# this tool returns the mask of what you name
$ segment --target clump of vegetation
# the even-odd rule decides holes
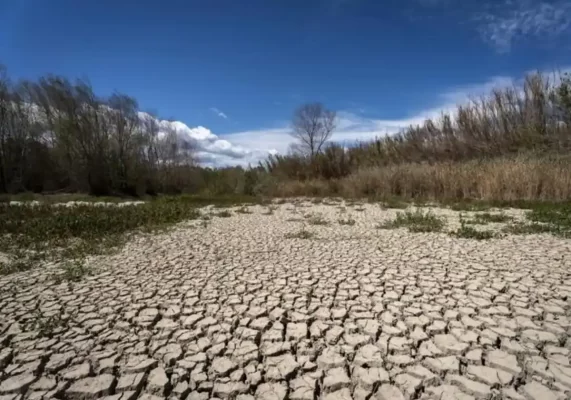
[[[342,218],[338,219],[338,223],[341,225],[346,225],[351,226],[355,225],[356,221],[353,218],[349,217],[347,218]]]
[[[517,222],[508,225],[503,228],[503,231],[515,235],[543,234],[544,233],[553,234],[557,235],[559,231],[552,226],[547,224],[535,223],[521,222]]]
[[[460,238],[480,240],[488,240],[497,237],[497,235],[495,232],[487,230],[479,230],[472,227],[468,225],[466,219],[465,221],[461,216],[460,221],[461,227],[454,231],[450,232],[451,235]]]
[[[296,232],[286,234],[284,238],[291,239],[309,239],[313,237],[314,235],[313,233],[307,230],[306,230],[304,226],[302,229]]]
[[[320,215],[308,215],[307,217],[306,215],[307,221],[310,225],[319,225],[324,226],[329,225],[329,222],[324,218]]]
[[[534,234],[549,233],[556,236],[567,238],[571,238],[571,204],[553,204],[546,203],[535,205],[533,209],[526,214],[528,222],[518,222],[510,224],[503,229],[510,234]]]
[[[381,207],[385,209],[405,209],[409,207],[409,204],[405,202],[395,198],[390,198],[386,200],[385,200],[381,203]]]
[[[491,213],[488,212],[484,213],[479,213],[474,215],[472,220],[466,221],[466,223],[475,224],[479,224],[484,225],[490,223],[504,223],[513,220],[513,217],[507,215],[502,213]]]
[[[61,263],[60,267],[59,267],[61,271],[53,275],[53,279],[56,284],[62,283],[63,281],[72,282],[78,282],[86,276],[93,274],[93,270],[88,266],[84,260],[68,260]]]
[[[232,214],[231,212],[227,210],[225,210],[218,212],[213,214],[213,215],[218,217],[227,218],[232,216]]]
[[[42,204],[33,207],[0,205],[0,251],[15,255],[16,262],[9,267],[2,267],[1,272],[6,273],[28,268],[47,257],[58,260],[69,258],[79,258],[84,255],[102,253],[121,244],[129,232],[138,231],[154,231],[185,220],[198,218],[200,214],[195,207],[184,202],[156,200],[141,205],[118,207],[114,206],[102,207],[83,205],[68,207],[58,207]]]
[[[383,229],[408,228],[410,232],[441,232],[445,225],[445,221],[441,218],[436,216],[430,211],[425,212],[418,208],[415,212],[408,211],[404,212],[398,212],[395,218],[380,225],[379,228]]]
[[[44,337],[51,338],[57,331],[66,327],[68,323],[67,319],[63,318],[61,312],[54,315],[46,316],[39,310],[36,310],[33,315],[33,318],[31,322],[27,327],[27,328],[37,332],[40,337]]]

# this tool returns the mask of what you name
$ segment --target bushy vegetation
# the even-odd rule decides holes
[[[141,112],[135,99],[124,94],[116,93],[108,97],[97,96],[87,80],[71,81],[65,77],[48,75],[35,81],[11,82],[4,68],[0,67],[0,193],[19,193],[23,192],[48,193],[64,191],[102,195],[138,196],[161,193],[202,193],[207,195],[238,194],[252,195],[260,191],[264,181],[262,167],[246,170],[239,168],[210,169],[198,167],[194,143],[181,137],[177,132],[175,124],[161,123],[155,115]]]
[[[346,225],[351,226],[355,225],[356,221],[356,220],[350,217],[346,218],[339,218],[338,221],[339,225]]]
[[[379,225],[379,228],[384,229],[407,228],[411,232],[441,232],[445,225],[445,221],[430,211],[426,211],[418,209],[413,212],[412,211],[398,212],[395,218],[392,220],[387,221]]]
[[[516,222],[508,225],[504,230],[513,234],[536,234],[547,233],[566,238],[571,238],[571,204],[552,204],[546,203],[544,204],[536,204],[532,210],[527,213],[527,221],[523,222]]]
[[[488,230],[482,230],[476,229],[469,225],[467,220],[464,219],[461,214],[460,218],[460,222],[461,226],[455,231],[450,232],[451,235],[459,238],[481,240],[488,240],[494,238],[498,236],[495,232]]]
[[[503,213],[493,213],[486,212],[482,213],[478,213],[474,215],[472,219],[468,220],[463,220],[463,222],[467,224],[480,225],[484,225],[490,223],[504,223],[512,220],[513,218]]]
[[[336,195],[355,197],[447,200],[481,199],[499,201],[528,200],[569,200],[571,196],[571,79],[567,74],[551,81],[543,76],[536,74],[527,77],[522,88],[507,88],[494,91],[489,95],[457,108],[454,113],[444,113],[440,119],[428,119],[422,126],[413,126],[396,135],[389,136],[348,148],[332,144],[319,153],[311,157],[302,154],[271,157],[265,164],[265,168],[278,178],[274,193],[281,196],[313,195],[317,196]]]
[[[192,142],[182,140],[171,125],[159,125],[155,116],[140,112],[137,100],[119,93],[105,98],[96,95],[87,81],[72,82],[63,77],[49,75],[34,81],[11,83],[3,69],[0,75],[0,193],[67,191],[103,195],[123,195],[138,196],[161,193],[179,194],[271,196],[336,196],[382,200],[399,199],[420,199],[444,201],[475,199],[494,201],[537,200],[565,201],[571,198],[571,80],[567,74],[552,79],[536,74],[528,76],[523,86],[496,90],[436,119],[427,119],[421,126],[412,126],[397,134],[345,147],[328,141],[334,126],[335,113],[318,104],[308,104],[297,109],[292,120],[292,134],[297,141],[292,154],[271,156],[255,168],[244,169],[239,167],[215,169],[198,167]],[[307,127],[320,126],[316,132]]]
[[[298,231],[289,233],[285,235],[286,240],[287,239],[309,239],[313,237],[314,235],[313,233],[309,231],[304,227]]]
[[[176,201],[168,198],[149,202],[137,206],[113,207],[100,207],[88,205],[82,205],[70,207],[59,207],[43,204],[35,206],[22,206],[0,205],[0,251],[13,255],[14,261],[8,265],[0,266],[1,271],[7,273],[30,268],[46,257],[58,259],[73,258],[82,258],[86,255],[109,250],[120,244],[127,233],[139,230],[150,230],[162,228],[181,221],[200,217],[196,207],[192,202]]]

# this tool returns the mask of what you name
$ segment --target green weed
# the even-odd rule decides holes
[[[286,234],[284,238],[291,239],[309,239],[313,237],[314,235],[313,233],[309,231],[304,228],[302,228],[302,229],[296,232]]]
[[[405,227],[409,229],[410,232],[439,232],[445,227],[445,221],[441,218],[436,216],[430,211],[425,212],[420,209],[413,212],[409,211],[397,213],[396,218],[379,225],[379,228],[384,229],[392,229]]]
[[[465,220],[461,219],[460,222],[462,226],[455,231],[450,232],[451,235],[460,238],[480,240],[488,240],[497,237],[497,235],[495,232],[487,230],[478,230],[468,225]]]
[[[329,225],[329,223],[326,219],[319,215],[312,215],[307,217],[307,222],[311,225],[319,225],[324,226]]]

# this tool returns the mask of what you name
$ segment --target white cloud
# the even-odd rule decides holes
[[[571,26],[571,3],[567,0],[540,1],[520,0],[508,0],[497,3],[501,5],[479,15],[476,19],[480,25],[479,29],[483,38],[490,43],[500,52],[508,52],[514,42],[529,37],[539,38],[544,37],[553,38],[567,31]]]
[[[223,112],[217,108],[215,107],[211,107],[210,110],[218,116],[224,119],[228,119],[228,116]]]

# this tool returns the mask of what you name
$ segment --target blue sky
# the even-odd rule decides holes
[[[89,77],[97,93],[104,96],[118,90],[137,98],[142,109],[157,112],[161,118],[176,120],[183,134],[203,140],[201,158],[210,164],[248,163],[265,156],[269,150],[285,151],[291,139],[287,133],[288,122],[294,108],[301,103],[319,101],[339,112],[339,128],[333,138],[349,141],[390,133],[411,122],[416,122],[463,101],[470,92],[476,94],[496,86],[510,84],[532,70],[552,71],[571,67],[571,2],[559,0],[385,0],[161,0],[0,0],[0,60],[14,78],[34,78],[46,73],[61,74],[70,77]]]

